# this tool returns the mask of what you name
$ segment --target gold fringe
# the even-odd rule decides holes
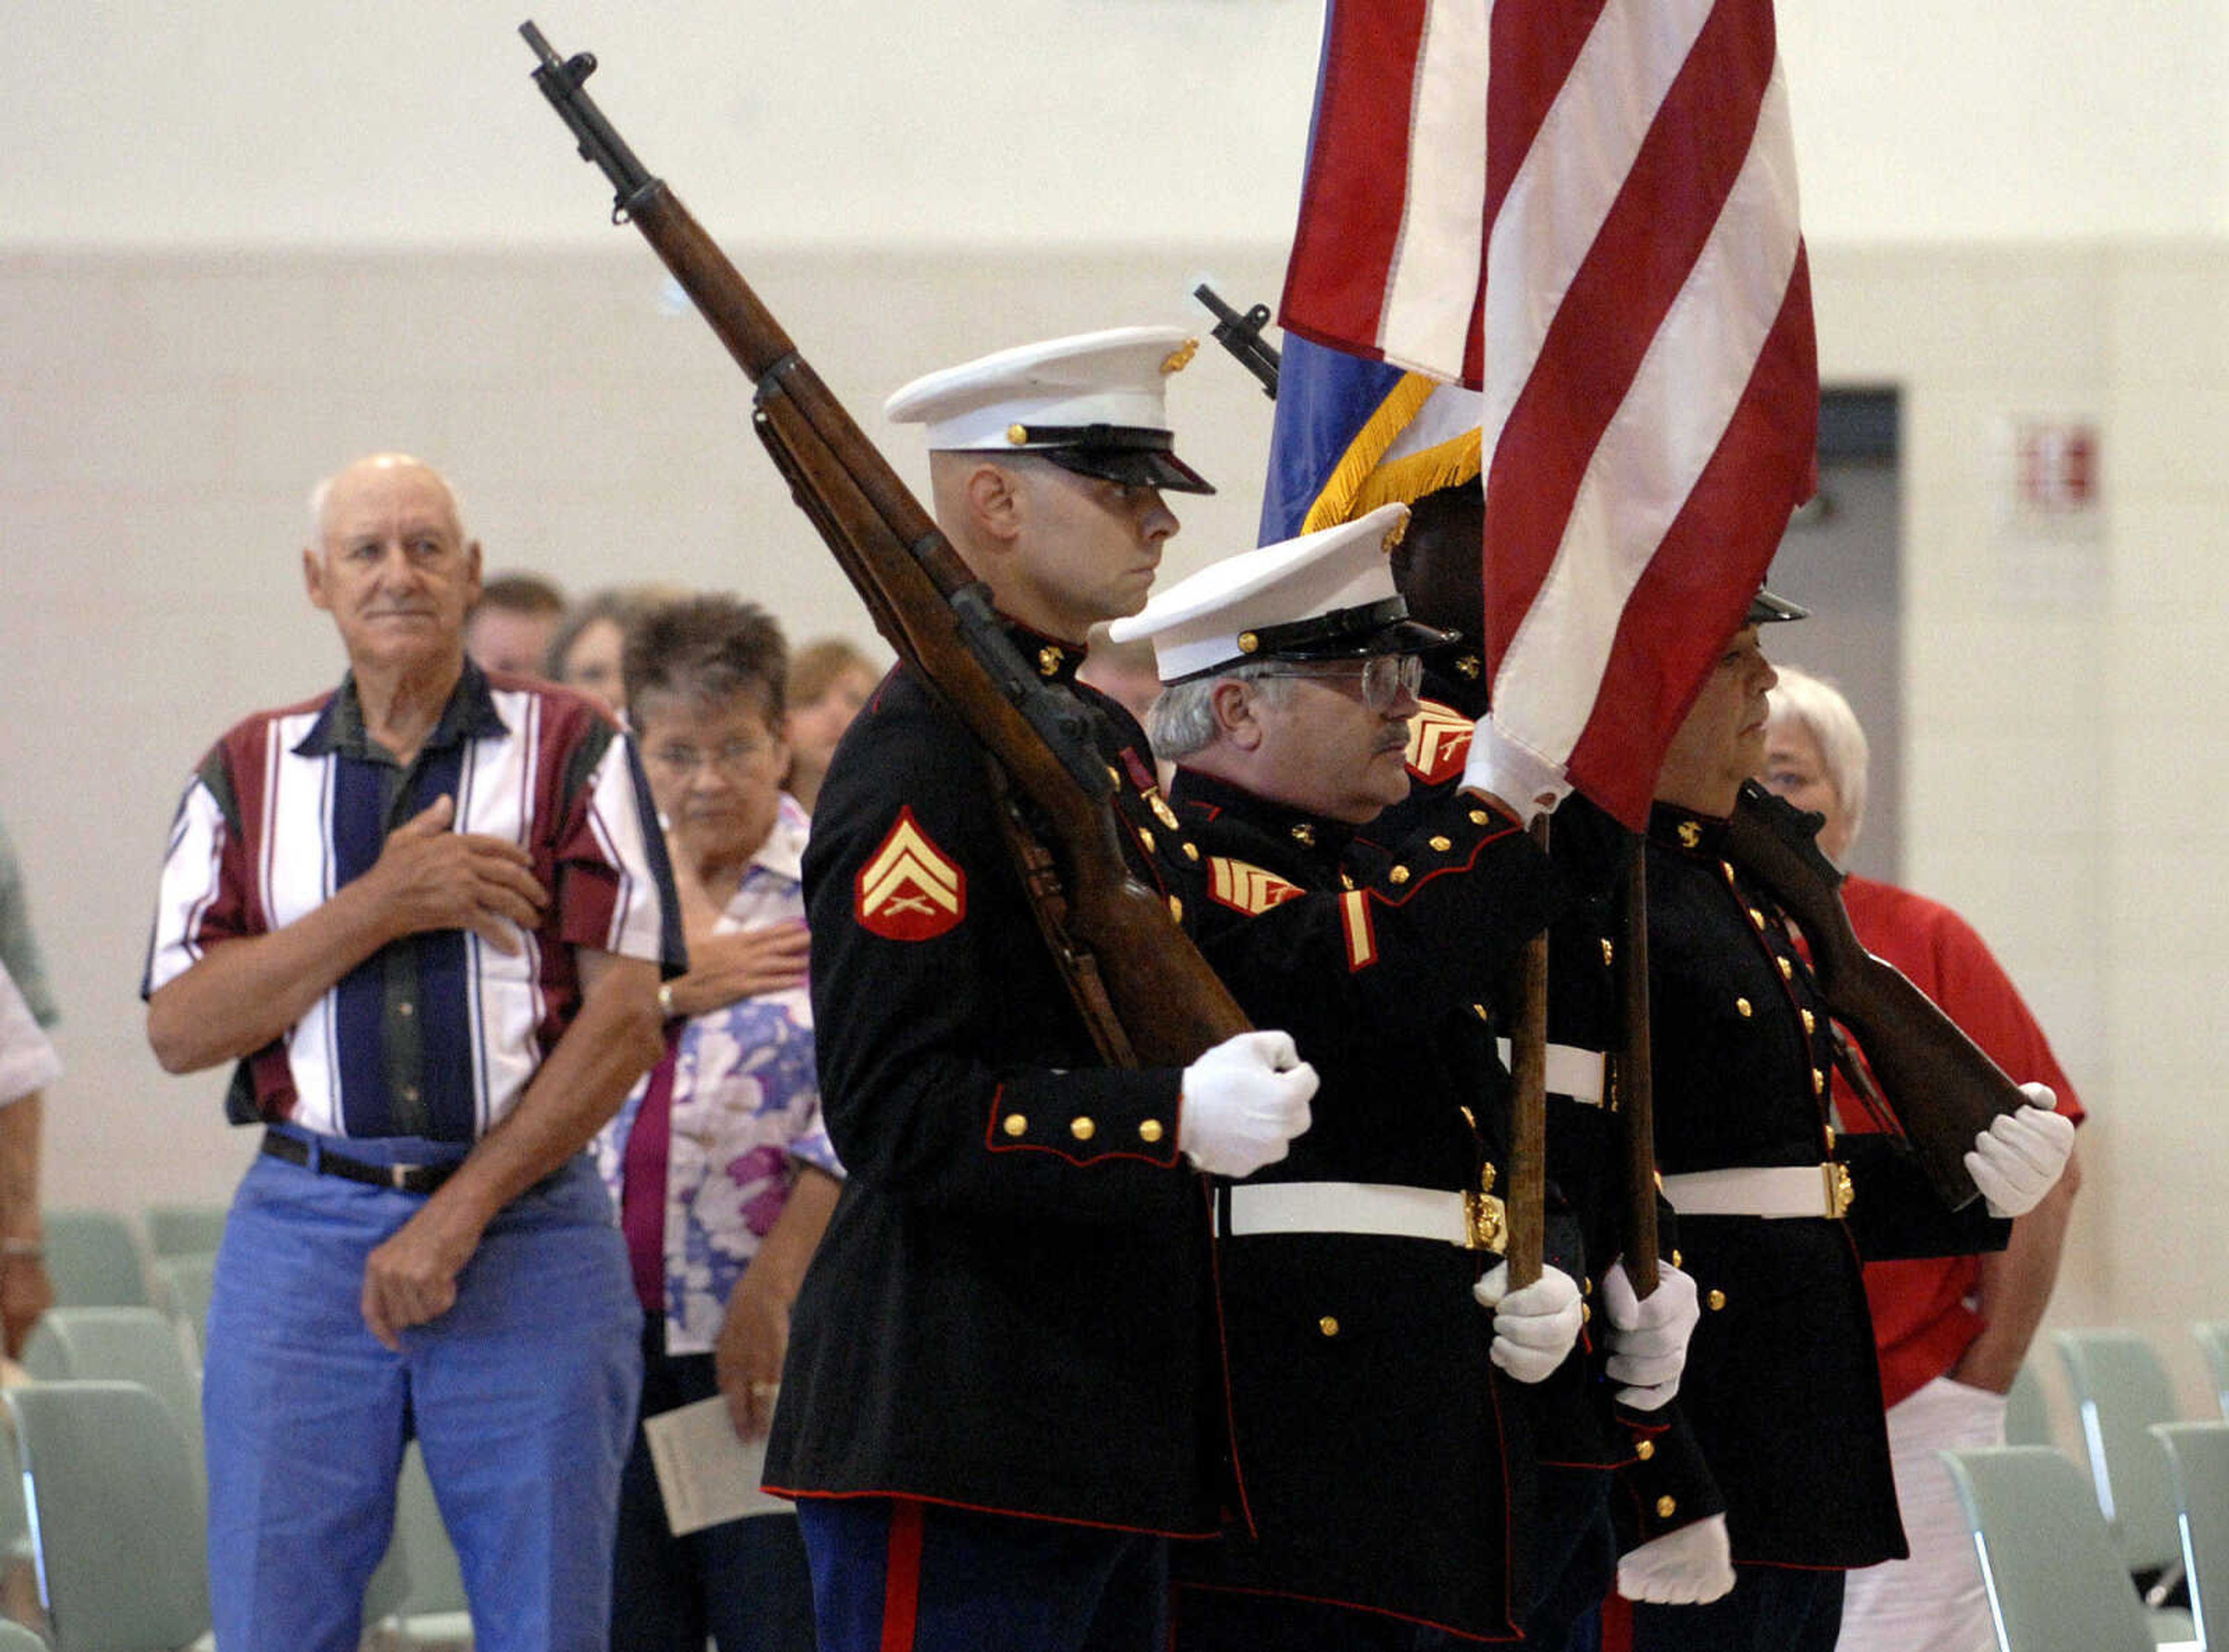
[[[1410,371],[1400,379],[1354,437],[1304,518],[1301,531],[1305,534],[1352,521],[1389,502],[1412,503],[1427,493],[1468,480],[1481,472],[1481,434],[1474,427],[1465,435],[1379,467],[1383,456],[1439,386],[1437,380]]]

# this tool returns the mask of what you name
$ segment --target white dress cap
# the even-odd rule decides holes
[[[1166,379],[1190,362],[1198,341],[1180,327],[1134,326],[1078,335],[1007,349],[917,378],[890,396],[884,411],[893,422],[925,424],[931,451],[1016,450],[1037,444],[1013,437],[1034,425],[1064,430],[1099,425],[1130,430],[1168,431],[1165,395]]]
[[[1252,658],[1303,657],[1410,651],[1445,640],[1445,634],[1408,620],[1388,560],[1407,524],[1407,506],[1389,503],[1352,521],[1226,557],[1155,595],[1139,614],[1114,621],[1108,633],[1116,641],[1150,639],[1162,682],[1173,683]]]

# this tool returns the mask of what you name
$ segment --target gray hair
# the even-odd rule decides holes
[[[1828,780],[1847,819],[1851,843],[1854,844],[1861,827],[1867,792],[1870,742],[1846,697],[1831,683],[1792,666],[1776,665],[1778,682],[1770,695],[1769,722],[1784,726],[1791,722],[1807,732],[1818,748]]]
[[[1269,704],[1280,704],[1289,696],[1289,678],[1278,674],[1275,659],[1243,661],[1211,674],[1166,686],[1153,702],[1147,720],[1148,739],[1157,757],[1174,763],[1211,745],[1219,732],[1211,702],[1211,691],[1218,683],[1229,681],[1256,683],[1258,694]]]

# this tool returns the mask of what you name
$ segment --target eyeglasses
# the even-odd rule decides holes
[[[645,755],[652,765],[676,779],[692,776],[701,766],[708,762],[720,774],[732,777],[748,773],[770,749],[763,742],[731,741],[706,754],[695,747],[682,744],[666,745]]]
[[[1415,697],[1422,686],[1423,664],[1418,654],[1379,654],[1360,660],[1311,661],[1280,663],[1257,672],[1259,676],[1306,678],[1335,681],[1359,682],[1364,704],[1372,713],[1385,714],[1404,697]]]

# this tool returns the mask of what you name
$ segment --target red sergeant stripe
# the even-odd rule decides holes
[[[923,1506],[916,1501],[898,1498],[891,1505],[885,1569],[883,1605],[879,1652],[913,1652],[916,1637],[922,1552]]]
[[[1532,374],[1512,408],[1488,474],[1489,658],[1498,663],[1558,553],[1577,492],[1604,430],[1616,414],[1660,326],[1684,287],[1748,156],[1775,56],[1770,7],[1723,0],[1705,22],[1641,147],[1602,230],[1557,310]]]
[[[1815,464],[1815,417],[1790,417],[1790,408],[1815,408],[1816,358],[1806,252],[1800,245],[1783,304],[1725,433],[1639,583],[1626,609],[1594,710],[1568,764],[1573,781],[1604,807],[1627,820],[1645,817],[1655,764],[1693,698],[1673,705],[1654,697],[1656,683],[1693,681],[1697,686],[1737,623],[1784,529],[1788,500],[1806,496]],[[1757,547],[1756,566],[1745,582],[1728,580],[1725,562],[1731,546]],[[1636,615],[1661,616],[1654,626]]]
[[[1281,305],[1280,323],[1320,342],[1371,354],[1403,217],[1414,74],[1429,0],[1352,0],[1333,5],[1328,15],[1306,183]]]

